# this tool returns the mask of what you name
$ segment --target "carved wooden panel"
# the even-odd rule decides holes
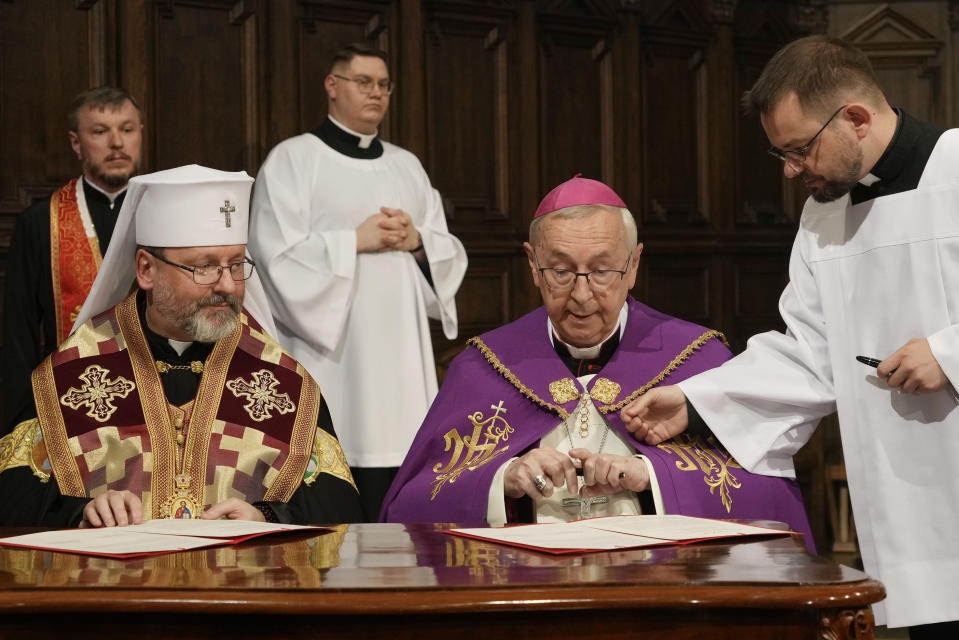
[[[944,112],[949,110],[942,103],[942,63],[939,54],[949,34],[948,29],[939,36],[931,31],[945,27],[936,14],[916,7],[893,8],[886,4],[876,7],[865,5],[848,8],[838,16],[850,21],[838,22],[835,26],[839,36],[853,43],[869,56],[879,81],[891,104],[902,107],[918,118],[947,125],[954,124],[945,122]]]
[[[735,304],[731,321],[730,342],[735,345],[737,352],[745,347],[745,341],[755,333],[773,329],[780,329],[784,326],[778,309],[778,302],[783,289],[789,281],[787,272],[789,252],[788,246],[778,250],[772,250],[768,253],[744,252],[734,256],[732,296]]]
[[[427,143],[427,170],[435,187],[441,191],[447,204],[447,213],[455,222],[456,230],[472,229],[496,233],[489,223],[505,222],[508,216],[510,179],[508,163],[508,133],[509,105],[507,83],[508,45],[504,37],[510,21],[510,14],[483,15],[476,6],[468,13],[444,11],[439,6],[427,15],[428,30],[426,53],[426,116],[430,125]],[[516,228],[510,225],[499,230]]]
[[[245,155],[243,51],[241,26],[231,23],[229,7],[216,4],[177,5],[168,11],[161,10],[155,22],[155,38],[158,55],[155,73],[155,109],[152,119],[154,129],[155,169],[163,169],[195,163],[223,170],[235,171],[248,168]]]
[[[703,99],[698,70],[703,61],[703,53],[699,48],[668,43],[648,43],[642,65],[642,76],[644,103],[643,141],[645,162],[643,174],[643,192],[646,196],[642,206],[642,224],[679,226],[705,223],[699,204],[702,186],[700,182],[698,139],[706,133],[700,129],[697,106]]]
[[[615,124],[609,123],[608,116],[612,103],[612,86],[608,80],[612,62],[609,57],[609,40],[611,28],[602,18],[587,12],[574,18],[567,15],[571,7],[557,7],[559,14],[552,17],[540,14],[539,19],[540,56],[539,61],[540,117],[540,175],[544,193],[553,187],[580,172],[584,177],[608,181],[612,177],[604,175],[603,152],[612,146]]]
[[[670,315],[703,325],[712,326],[710,278],[709,256],[685,252],[680,254],[662,251],[654,251],[644,255],[640,266],[641,275],[634,290],[633,295],[655,309]]]
[[[91,59],[90,37],[92,12],[75,9],[72,2],[37,2],[21,1],[0,3],[0,150],[0,213],[18,213],[29,204],[34,196],[42,197],[60,185],[68,176],[79,175],[78,162],[68,144],[66,112],[73,97],[89,86],[98,67],[97,62]]]

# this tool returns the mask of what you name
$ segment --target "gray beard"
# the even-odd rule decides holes
[[[175,326],[196,341],[205,342],[215,342],[228,336],[235,330],[242,308],[242,300],[231,294],[224,295],[212,294],[194,303],[185,306],[177,300],[172,291],[165,283],[158,282],[153,291],[153,305],[160,314],[172,321]],[[216,312],[211,320],[202,313],[204,307],[215,304],[219,304],[226,301],[231,308]]]
[[[233,308],[220,311],[215,314],[215,320],[211,321],[201,313],[202,307],[199,307],[187,320],[184,329],[194,340],[202,342],[216,342],[230,335],[234,330],[238,321],[238,314]]]

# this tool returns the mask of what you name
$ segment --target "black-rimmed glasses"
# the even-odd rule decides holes
[[[562,292],[572,290],[579,277],[584,277],[588,285],[595,291],[601,291],[613,285],[617,279],[621,280],[627,272],[631,258],[630,254],[622,270],[604,269],[595,270],[588,272],[576,272],[571,270],[548,267],[544,268],[539,266],[538,259],[534,253],[537,268],[550,288]]]
[[[211,285],[217,283],[221,278],[224,270],[228,270],[232,279],[238,282],[248,280],[252,275],[256,264],[248,258],[225,266],[211,264],[207,265],[189,266],[173,262],[155,253],[147,251],[155,258],[169,265],[177,267],[191,273],[195,283],[201,285]]]
[[[789,150],[783,150],[771,145],[767,152],[774,157],[800,171],[805,163],[805,158],[808,151],[812,145],[835,117],[849,105],[843,105],[832,114],[818,132],[804,145],[795,149]]]

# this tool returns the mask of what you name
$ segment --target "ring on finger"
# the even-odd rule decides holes
[[[538,491],[543,491],[547,485],[547,481],[543,475],[539,474],[532,479],[534,485]]]

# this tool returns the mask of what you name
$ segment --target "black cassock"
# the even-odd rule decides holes
[[[2,372],[3,386],[3,420],[0,424],[0,436],[9,433],[20,422],[31,417],[33,412],[30,373],[43,359],[57,347],[55,304],[52,285],[50,243],[50,198],[48,197],[31,205],[18,216],[11,242],[7,263],[4,302]],[[126,192],[118,194],[112,205],[105,194],[81,179],[88,209],[96,231],[101,252],[105,254]]]

